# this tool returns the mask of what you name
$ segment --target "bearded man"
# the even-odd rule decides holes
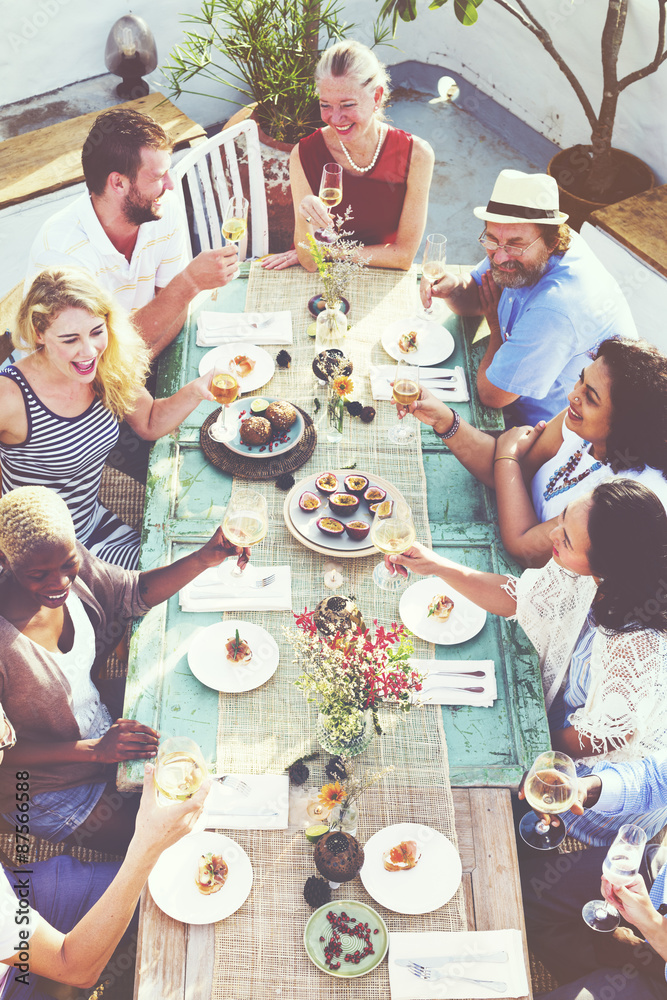
[[[568,406],[567,395],[588,360],[588,354],[602,341],[614,336],[637,338],[636,328],[622,290],[581,238],[566,225],[567,215],[559,211],[557,182],[549,176],[506,169],[500,173],[487,206],[474,208],[474,215],[487,224],[479,240],[488,255],[469,275],[447,274],[431,287],[422,279],[421,295],[425,307],[431,305],[431,294],[444,299],[451,310],[460,315],[486,315],[491,335],[477,374],[478,396],[484,405],[505,409],[506,424],[536,424],[540,419],[548,420]]]
[[[135,326],[156,355],[177,336],[186,316],[189,303],[200,291],[224,286],[237,272],[237,250],[233,245],[202,252],[189,262],[186,247],[186,222],[174,193],[170,173],[172,145],[161,126],[150,117],[127,108],[117,108],[98,115],[82,150],[82,165],[88,192],[46,221],[33,243],[26,283],[26,291],[35,275],[50,266],[79,266],[89,271],[132,315]]]

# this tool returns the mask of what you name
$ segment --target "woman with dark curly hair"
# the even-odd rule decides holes
[[[570,406],[547,423],[541,421],[534,427],[511,428],[497,439],[471,426],[425,389],[410,409],[418,419],[432,427],[462,464],[483,483],[496,489],[500,531],[505,549],[524,566],[545,565],[551,553],[550,533],[564,507],[599,483],[621,475],[644,483],[667,505],[667,358],[646,341],[615,338],[602,342],[568,397]]]
[[[586,774],[588,766],[603,758],[612,761],[636,759],[667,751],[667,721],[664,710],[667,693],[667,515],[659,499],[643,485],[625,478],[602,484],[564,508],[550,534],[552,557],[543,569],[527,569],[519,579],[465,568],[416,544],[401,555],[385,557],[388,566],[437,577],[486,611],[518,620],[538,652],[553,747],[578,759],[578,774]],[[612,842],[615,830],[624,822],[639,823],[650,837],[667,823],[667,805],[640,816],[619,815],[608,827],[609,817],[591,813],[583,817],[567,816],[568,831],[580,839],[599,844]],[[450,618],[456,616],[456,597]]]

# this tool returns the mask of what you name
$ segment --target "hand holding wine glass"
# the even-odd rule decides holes
[[[222,235],[228,243],[232,243],[238,246],[247,234],[247,222],[249,203],[245,197],[239,196],[233,196],[229,200],[225,210],[222,228]],[[238,272],[234,277],[238,277]]]
[[[403,501],[389,500],[378,505],[371,528],[370,537],[376,548],[385,555],[402,553],[411,547],[416,539],[416,531],[410,507]],[[373,573],[374,583],[382,590],[396,592],[404,587],[407,577],[396,572],[395,568],[387,568],[384,559],[375,566]]]
[[[443,234],[435,233],[427,236],[424,252],[422,271],[422,290],[430,288],[445,276],[446,250],[447,239]],[[434,306],[431,301],[428,306],[424,305],[424,314],[431,319],[435,316]],[[430,293],[425,297],[430,300]]]
[[[550,850],[558,846],[566,837],[566,828],[562,822],[556,829],[535,813],[552,815],[567,812],[578,799],[578,783],[575,766],[571,758],[562,752],[549,750],[539,755],[531,767],[523,785],[523,795],[528,803],[535,812],[528,812],[523,816],[519,825],[519,832],[525,843],[538,850]]]
[[[327,210],[339,205],[343,196],[343,174],[342,167],[334,162],[324,164],[319,191],[319,198]],[[333,233],[328,229],[317,229],[314,233],[314,237],[321,242],[331,242]]]
[[[420,397],[419,374],[419,368],[400,359],[397,365],[394,378],[392,390],[394,401],[402,407],[407,407]],[[389,440],[398,445],[402,445],[413,442],[417,437],[415,426],[410,424],[404,417],[391,426],[387,432]]]
[[[614,887],[624,887],[637,876],[642,860],[647,840],[646,832],[635,824],[626,824],[621,826],[603,862],[602,873],[607,882]],[[602,932],[611,932],[619,925],[621,917],[619,911],[609,901],[596,899],[586,903],[582,910],[582,916],[587,925],[594,930]]]
[[[210,390],[215,399],[223,407],[216,421],[209,428],[209,435],[216,441],[223,443],[232,439],[235,434],[235,429],[226,425],[226,418],[227,406],[236,400],[240,390],[239,382],[232,373],[223,372],[214,376],[210,385]]]
[[[233,544],[244,548],[258,543],[265,537],[268,530],[268,511],[266,499],[264,495],[256,491],[248,489],[235,490],[229,502],[223,518],[222,526],[225,537]],[[248,562],[240,559],[230,574],[234,577],[243,576]]]

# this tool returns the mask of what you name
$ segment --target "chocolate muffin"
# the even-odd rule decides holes
[[[261,445],[268,442],[272,433],[272,426],[268,419],[256,416],[252,416],[242,422],[240,428],[240,438],[243,443],[247,445]]]
[[[270,403],[266,411],[266,417],[276,431],[281,432],[288,430],[295,422],[297,418],[297,410],[292,404],[284,400],[280,400]]]

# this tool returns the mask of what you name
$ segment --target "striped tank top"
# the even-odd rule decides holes
[[[46,407],[35,394],[22,373],[12,364],[0,370],[0,375],[12,379],[22,392],[27,415],[28,429],[25,441],[19,444],[0,443],[0,464],[2,475],[2,493],[27,485],[42,485],[54,490],[65,500],[72,516],[77,539],[98,557],[132,568],[138,557],[138,535],[100,504],[98,494],[104,464],[119,435],[118,421],[98,398],[84,412],[76,417],[62,417]],[[113,536],[114,548],[108,548]],[[128,545],[135,553],[129,554]],[[110,558],[115,550],[116,558]]]

